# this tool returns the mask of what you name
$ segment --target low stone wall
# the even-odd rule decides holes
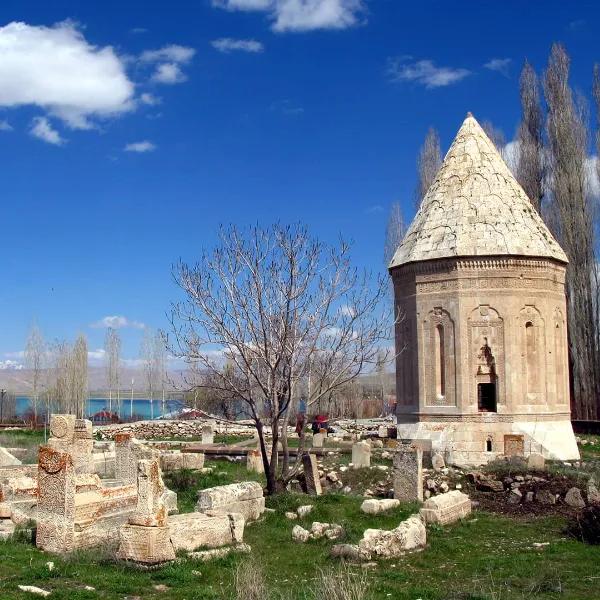
[[[201,438],[203,426],[212,422],[217,433],[252,435],[255,431],[253,427],[249,425],[225,423],[205,419],[201,420],[163,420],[141,421],[130,423],[98,426],[94,428],[94,433],[98,433],[101,439],[114,439],[115,434],[130,433],[137,439],[178,438]]]

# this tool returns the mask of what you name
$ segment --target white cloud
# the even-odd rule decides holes
[[[518,165],[520,157],[520,143],[517,139],[507,143],[502,150],[501,155],[507,165],[514,175],[517,171]]]
[[[28,105],[38,106],[66,122],[70,127],[84,129],[92,127],[91,119],[97,117],[111,117],[133,109],[134,86],[125,73],[124,63],[109,45],[99,48],[87,42],[75,23],[67,21],[49,27],[13,22],[0,28],[0,106],[13,107]]]
[[[4,361],[0,361],[0,370],[21,370],[25,367],[22,364],[12,360],[6,360]]]
[[[483,65],[486,68],[493,71],[496,71],[507,77],[508,77],[508,70],[511,62],[511,58],[493,58]]]
[[[140,59],[142,63],[156,64],[155,70],[151,77],[152,81],[165,84],[176,84],[188,79],[181,69],[181,65],[189,63],[192,59],[196,52],[194,48],[178,45],[170,45],[156,50],[147,50],[141,54]]]
[[[124,147],[124,151],[128,152],[145,153],[153,151],[156,149],[156,145],[148,140],[137,142],[128,144]]]
[[[61,136],[58,131],[54,129],[49,121],[46,117],[35,117],[32,121],[30,132],[31,135],[48,143],[55,145],[62,145],[65,141]]]
[[[91,324],[91,327],[96,328],[114,328],[112,329],[128,328],[143,329],[145,328],[145,324],[141,322],[127,319],[125,316],[117,315],[112,316],[106,316],[98,321]]]
[[[4,120],[0,120],[0,131],[11,131],[14,129],[13,128],[8,121]]]
[[[441,67],[436,66],[431,60],[420,60],[412,62],[408,62],[410,56],[391,59],[388,66],[388,73],[392,81],[413,81],[422,85],[426,88],[430,89],[447,86],[460,81],[469,75],[471,72],[463,68]]]
[[[359,15],[364,12],[365,8],[363,0],[213,0],[213,6],[227,10],[258,11],[268,12],[272,23],[272,29],[277,32],[294,31],[298,32],[322,29],[344,29],[356,25],[359,19]]]
[[[103,360],[106,354],[106,352],[104,349],[100,348],[100,349],[93,350],[89,350],[88,353],[88,360]]]
[[[143,52],[140,57],[140,60],[144,62],[171,62],[184,64],[189,62],[195,54],[195,49],[188,47],[173,44],[156,50],[148,50]]]
[[[9,352],[4,353],[4,356],[8,358],[16,358],[23,359],[25,356],[25,351],[23,350],[19,350],[21,351]]]
[[[251,39],[246,40],[242,39],[224,38],[211,41],[211,44],[214,48],[223,53],[229,53],[233,51],[240,51],[250,53],[259,53],[263,52],[264,48],[263,44],[261,42]]]
[[[156,69],[151,78],[152,81],[165,84],[174,84],[183,82],[187,80],[187,76],[182,71],[180,67],[175,63],[165,63],[157,65]]]
[[[150,93],[142,93],[140,96],[140,101],[144,104],[150,106],[154,106],[158,105],[162,103],[162,99]]]

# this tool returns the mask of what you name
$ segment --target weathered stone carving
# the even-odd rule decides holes
[[[422,449],[411,445],[400,445],[394,454],[393,463],[394,489],[394,498],[402,502],[423,501],[423,491],[422,468],[423,453]]]

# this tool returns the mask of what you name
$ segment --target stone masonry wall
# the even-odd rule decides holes
[[[141,421],[130,423],[109,425],[94,427],[94,433],[98,433],[101,439],[114,439],[115,434],[124,433],[132,433],[135,438],[142,439],[173,438],[171,437],[185,438],[202,437],[202,427],[211,421],[207,419],[201,420],[165,420]],[[217,433],[252,435],[255,429],[248,425],[224,423],[212,421],[214,428]]]

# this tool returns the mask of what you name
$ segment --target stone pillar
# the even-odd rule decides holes
[[[314,495],[322,495],[322,490],[318,470],[317,460],[315,455],[306,452],[302,454],[302,459],[307,493]]]
[[[170,561],[175,559],[175,552],[170,537],[170,533],[167,521],[167,511],[162,499],[164,491],[164,486],[160,473],[159,463],[157,459],[141,460],[137,463],[137,474],[138,496],[136,509],[129,519],[128,523],[120,529],[120,544],[118,552],[119,558],[145,564],[157,564]]]
[[[352,467],[355,469],[367,467],[370,467],[371,451],[371,446],[369,443],[362,441],[363,442],[358,442],[352,446]]]
[[[264,466],[262,458],[261,450],[250,449],[252,450],[248,450],[246,464],[248,472],[264,473]]]
[[[75,469],[70,453],[58,451],[48,446],[43,446],[39,449],[38,472],[38,493],[36,546],[50,552],[62,553],[73,550],[74,542],[74,531],[76,480]]]
[[[128,433],[118,433],[114,435],[115,447],[115,478],[123,482],[130,483],[134,483],[137,479],[137,474],[136,467],[132,462],[132,454],[131,450],[132,434]]]
[[[393,461],[394,493],[394,497],[402,502],[423,501],[423,488],[422,465],[423,453],[422,449],[414,446],[405,445],[401,445],[396,450]]]
[[[210,422],[203,425],[202,432],[202,444],[214,444],[214,422]]]
[[[90,473],[94,472],[92,459],[93,447],[93,436],[92,421],[85,419],[76,419],[75,424],[72,454],[76,473]]]

